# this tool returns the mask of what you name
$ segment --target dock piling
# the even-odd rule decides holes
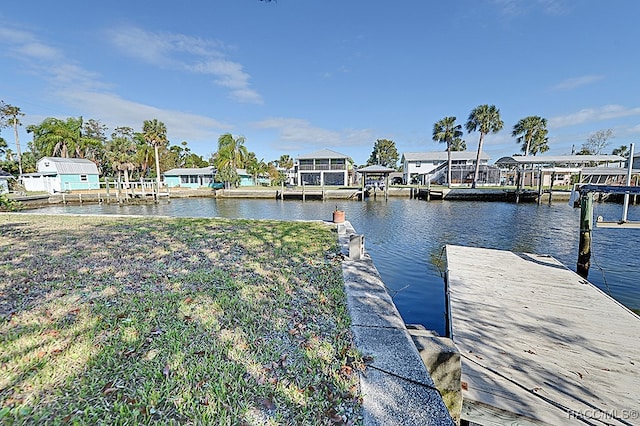
[[[593,193],[584,193],[581,197],[581,207],[580,230],[579,249],[577,267],[577,273],[584,278],[587,278],[590,266],[591,248],[591,234],[593,227]]]

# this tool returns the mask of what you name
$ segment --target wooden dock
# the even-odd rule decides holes
[[[640,318],[622,305],[551,257],[461,246],[446,246],[449,331],[462,357],[463,420],[484,425],[526,424],[640,425]]]

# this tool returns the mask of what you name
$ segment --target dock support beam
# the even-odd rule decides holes
[[[579,242],[579,249],[577,265],[577,273],[584,278],[587,278],[590,266],[591,248],[591,234],[593,227],[593,193],[584,193],[581,197],[580,237]]]

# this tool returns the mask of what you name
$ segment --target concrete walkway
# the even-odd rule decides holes
[[[363,396],[364,425],[452,425],[453,422],[441,397],[435,386],[397,309],[387,291],[373,262],[368,254],[364,253],[361,259],[355,260],[349,259],[350,236],[357,234],[349,222],[337,225],[339,241],[345,258],[342,263],[344,282],[350,316],[356,345],[365,357],[370,357],[371,361],[360,375],[360,383]]]

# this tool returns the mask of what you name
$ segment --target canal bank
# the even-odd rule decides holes
[[[58,204],[141,204],[161,202],[167,202],[175,198],[249,199],[314,201],[337,200],[342,201],[360,201],[367,200],[385,200],[389,198],[413,198],[430,201],[444,200],[451,201],[489,201],[516,202],[515,190],[500,188],[459,188],[433,187],[429,188],[411,187],[391,187],[386,191],[372,188],[363,192],[360,188],[351,187],[337,188],[307,187],[275,188],[268,187],[252,188],[211,189],[207,188],[194,189],[172,188],[158,192],[150,191],[142,192],[93,190],[71,191],[52,194],[22,195],[12,194],[10,198],[21,203],[27,208],[34,208]],[[542,202],[546,203],[569,201],[571,191],[546,191],[540,196],[536,191],[526,190],[520,194],[519,202]]]
[[[361,391],[363,395],[362,405],[364,425],[453,425],[453,418],[458,425],[462,400],[454,400],[446,405],[442,395],[447,393],[434,382],[417,348],[371,258],[366,252],[363,235],[357,233],[349,221],[336,224],[343,259],[342,263],[344,286],[355,344],[367,362],[366,369],[359,372]],[[441,352],[433,346],[429,358],[442,359]],[[458,367],[458,389],[460,388]]]

